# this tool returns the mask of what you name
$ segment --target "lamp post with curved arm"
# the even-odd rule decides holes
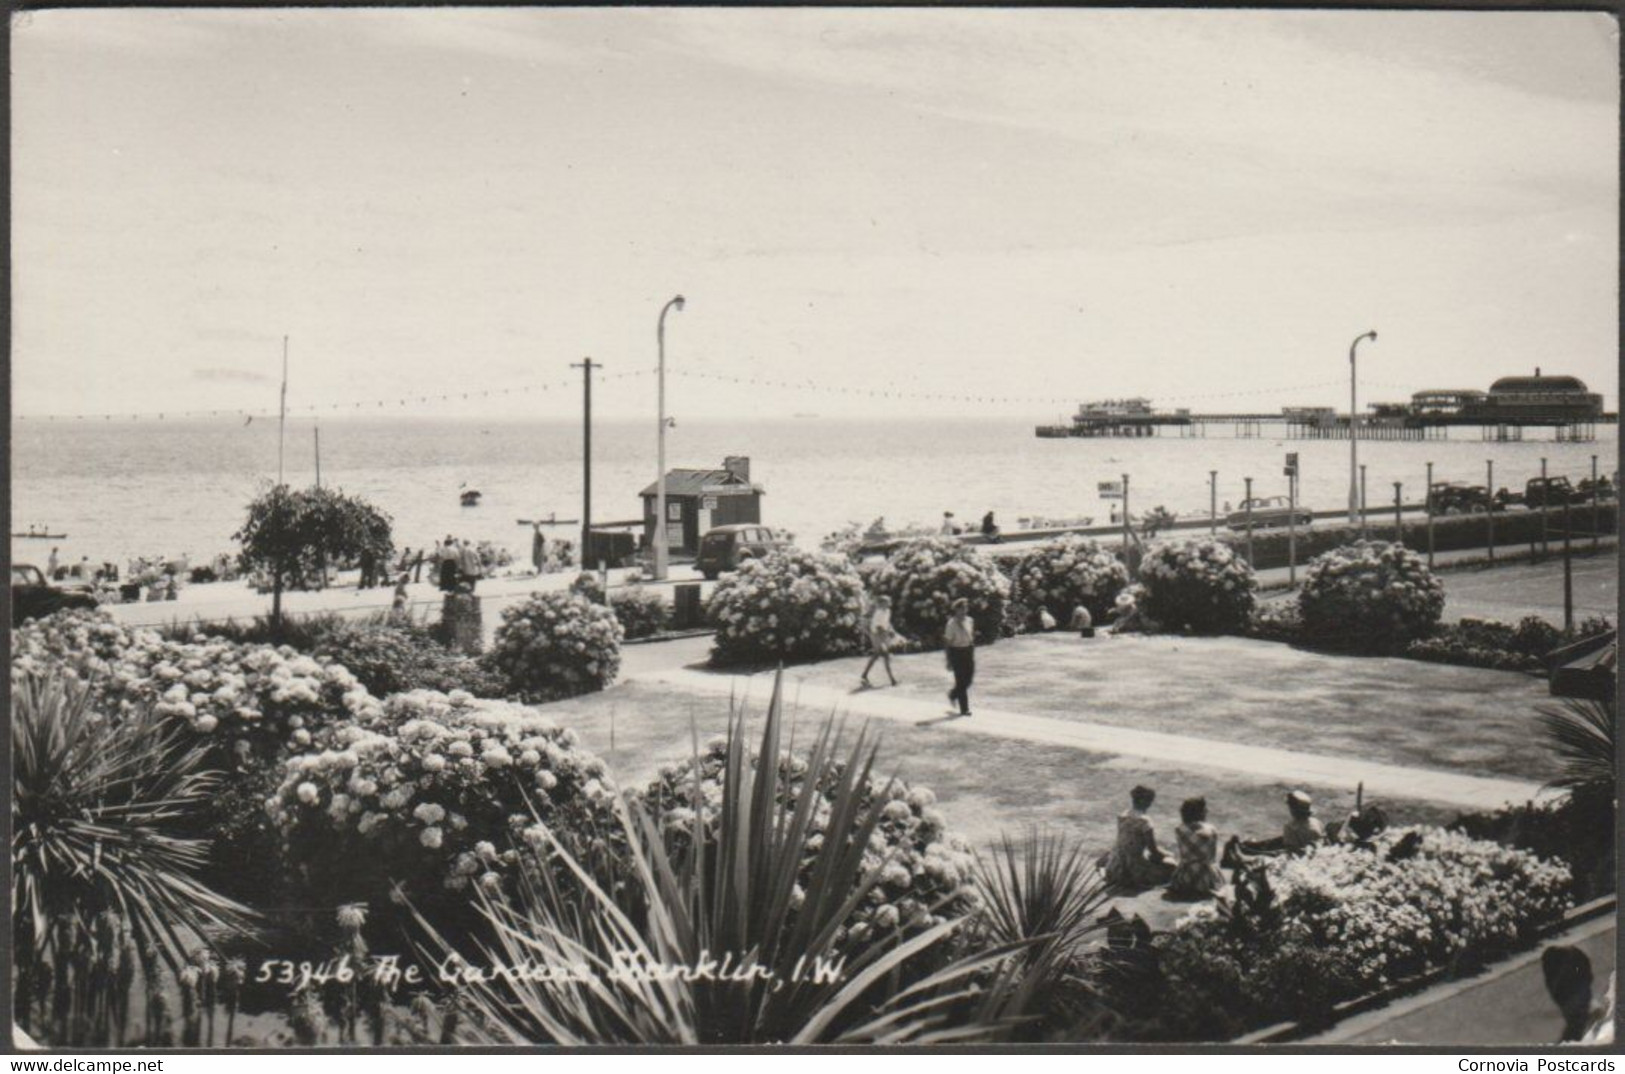
[[[1356,352],[1360,342],[1367,339],[1376,340],[1377,332],[1372,330],[1355,338],[1351,344],[1349,353],[1350,371],[1350,463],[1349,518],[1350,524],[1362,521],[1360,511],[1362,507],[1359,484],[1358,451],[1358,417],[1356,387]]]
[[[661,308],[657,324],[658,364],[658,415],[657,470],[653,560],[653,573],[656,580],[666,580],[668,567],[668,552],[665,485],[665,436],[669,422],[665,412],[665,367],[664,324],[667,313],[674,307],[679,311],[684,310],[685,300],[682,295],[676,295]]]

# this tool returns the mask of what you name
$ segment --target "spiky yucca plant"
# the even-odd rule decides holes
[[[949,943],[967,922],[955,918],[907,937],[901,932],[882,937],[845,963],[836,955],[837,934],[881,875],[862,861],[887,799],[864,797],[877,747],[861,732],[841,764],[834,721],[826,721],[813,742],[798,793],[791,800],[778,764],[783,717],[777,680],[753,764],[740,715],[731,718],[721,800],[706,804],[696,781],[693,826],[669,844],[642,803],[622,801],[619,812],[627,853],[619,881],[586,868],[549,832],[549,868],[533,870],[514,897],[479,895],[493,940],[461,954],[423,922],[437,963],[466,956],[473,966],[531,967],[538,970],[519,980],[477,980],[459,989],[473,1013],[467,1033],[478,1043],[636,1044],[813,1043],[922,1043],[995,1038],[1025,1017],[1043,973],[1032,973],[1021,943],[985,945],[970,955],[957,954]],[[826,791],[830,800],[829,836],[816,852],[807,884],[798,883],[815,808]],[[713,976],[691,972],[709,964]]]
[[[1562,774],[1550,781],[1549,786],[1568,790],[1577,795],[1599,795],[1611,797],[1615,786],[1616,730],[1616,703],[1596,700],[1563,699],[1559,706],[1537,707],[1539,725],[1550,749],[1563,767]]]
[[[13,681],[11,724],[13,777],[12,915],[19,984],[18,1014],[26,1020],[28,993],[54,978],[55,990],[81,994],[86,980],[112,976],[104,960],[130,959],[137,950],[153,952],[173,969],[184,964],[187,949],[205,942],[205,928],[247,929],[251,912],[195,879],[206,860],[207,845],[182,833],[208,805],[217,777],[203,769],[204,748],[185,744],[173,726],[144,710],[111,722],[90,708],[84,686],[55,676],[27,674]]]

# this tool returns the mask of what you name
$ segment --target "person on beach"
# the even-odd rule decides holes
[[[939,529],[939,534],[946,536],[957,534],[957,528],[954,523],[954,518],[953,513],[949,511],[944,511],[943,520]]]
[[[461,584],[466,587],[466,592],[471,593],[475,592],[477,584],[483,573],[482,561],[472,541],[464,540],[458,550],[456,562]]]
[[[547,560],[546,537],[539,522],[533,522],[533,532],[531,558],[535,570],[540,574],[544,571]]]
[[[877,661],[883,662],[891,686],[898,685],[890,661],[890,653],[897,640],[897,634],[891,623],[891,603],[889,597],[883,595],[876,597],[870,612],[866,628],[871,656],[860,677],[862,685],[867,688],[872,687],[868,676]]]
[[[974,651],[975,647],[974,624],[968,610],[968,601],[963,597],[953,601],[944,634],[947,664],[954,677],[954,686],[948,693],[949,702],[957,702],[960,716],[971,716],[968,692],[973,680],[975,670]]]
[[[1168,883],[1167,893],[1170,898],[1195,900],[1213,898],[1224,886],[1224,877],[1217,864],[1218,840],[1216,829],[1206,821],[1207,809],[1205,798],[1198,797],[1185,800],[1180,808],[1182,822],[1175,831],[1178,854],[1178,864]]]
[[[1326,833],[1319,820],[1314,817],[1312,799],[1307,793],[1295,789],[1286,798],[1290,818],[1284,826],[1282,834],[1282,847],[1288,853],[1299,853],[1312,846],[1318,845],[1326,841]]]
[[[53,547],[48,557],[47,572],[47,579],[56,580],[58,570],[60,565],[59,551],[57,547]]]
[[[981,531],[984,537],[988,538],[991,542],[996,543],[1000,542],[1000,530],[995,520],[994,512],[990,510],[985,514],[981,524]]]
[[[1137,891],[1159,886],[1169,881],[1177,866],[1173,857],[1158,846],[1152,825],[1147,815],[1155,799],[1155,791],[1140,784],[1131,790],[1131,809],[1118,815],[1116,840],[1112,849],[1100,861],[1107,884],[1113,888]]]

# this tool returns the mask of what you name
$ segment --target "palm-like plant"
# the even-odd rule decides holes
[[[1033,997],[1023,943],[993,944],[958,958],[949,943],[966,922],[955,918],[917,932],[885,935],[847,961],[836,951],[840,930],[880,877],[862,859],[887,799],[864,796],[877,747],[860,732],[843,765],[837,755],[838,730],[828,721],[815,737],[802,781],[793,797],[778,763],[783,706],[776,681],[754,766],[747,748],[742,717],[731,718],[721,797],[708,824],[697,776],[692,829],[668,841],[644,804],[622,802],[619,811],[627,852],[619,880],[584,866],[549,832],[550,868],[534,869],[512,898],[480,895],[493,940],[480,945],[475,963],[535,969],[521,980],[475,980],[460,992],[475,1014],[469,1031],[481,1042],[566,1044],[885,1043],[988,1039],[1019,1021]],[[824,793],[831,801],[826,840],[814,855],[806,884],[799,883],[815,810]],[[438,962],[457,954],[422,918]]]
[[[1615,786],[1616,736],[1616,703],[1610,701],[1563,699],[1561,706],[1544,706],[1537,708],[1539,725],[1551,750],[1563,767],[1562,774],[1550,781],[1549,786],[1568,790],[1577,795],[1611,795]]]
[[[1088,948],[1106,928],[1099,916],[1110,900],[1108,887],[1093,858],[1079,842],[1033,828],[1018,841],[1003,835],[987,856],[978,859],[977,878],[983,904],[978,925],[989,941],[1022,946],[1028,978],[1036,980],[1044,1008],[1042,1022],[1023,1029],[1022,1036],[1062,1033],[1075,1040],[1086,1023],[1098,1028],[1109,1016],[1091,980],[1096,974]]]
[[[209,802],[217,777],[203,770],[204,748],[185,744],[174,728],[149,712],[138,712],[110,722],[91,709],[83,685],[58,677],[30,673],[13,682],[11,723],[13,777],[12,911],[19,978],[19,1011],[26,1016],[29,987],[43,989],[45,976],[60,977],[71,967],[78,978],[98,972],[86,959],[129,959],[131,950],[152,951],[173,969],[184,963],[187,949],[205,942],[206,927],[247,928],[251,912],[195,879],[206,860],[206,844],[183,834]]]

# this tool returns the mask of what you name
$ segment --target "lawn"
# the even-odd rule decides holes
[[[1085,641],[1068,632],[1007,639],[979,650],[973,699],[982,706],[1050,717],[1455,772],[1464,775],[1514,777],[1543,782],[1557,769],[1537,743],[1532,716],[1534,706],[1550,702],[1545,681],[1517,673],[1490,671],[1402,659],[1326,655],[1275,643],[1230,637],[1104,636]],[[949,684],[940,652],[893,658],[902,693],[935,701]],[[852,658],[787,669],[787,681],[854,690],[864,661]],[[878,667],[871,680],[886,681]]]
[[[1292,787],[1221,770],[1157,768],[1153,762],[988,736],[971,739],[928,727],[886,721],[872,727],[880,737],[879,772],[932,788],[954,830],[980,848],[1004,832],[1015,834],[1034,824],[1065,830],[1103,852],[1114,838],[1116,815],[1127,807],[1127,790],[1139,782],[1157,788],[1160,797],[1153,813],[1165,842],[1170,842],[1180,800],[1201,794],[1209,800],[1210,818],[1226,837],[1235,832],[1251,838],[1277,834],[1284,817],[1283,797]],[[729,714],[727,701],[674,688],[632,682],[596,694],[544,706],[542,711],[579,733],[584,745],[604,758],[623,787],[647,782],[661,764],[690,757],[695,734],[701,743],[725,730]],[[1386,801],[1395,822],[1447,823],[1457,811],[1424,803]],[[1341,817],[1353,806],[1354,787],[1309,787],[1326,819]],[[828,713],[795,706],[793,685],[785,694],[798,739],[808,735]]]

